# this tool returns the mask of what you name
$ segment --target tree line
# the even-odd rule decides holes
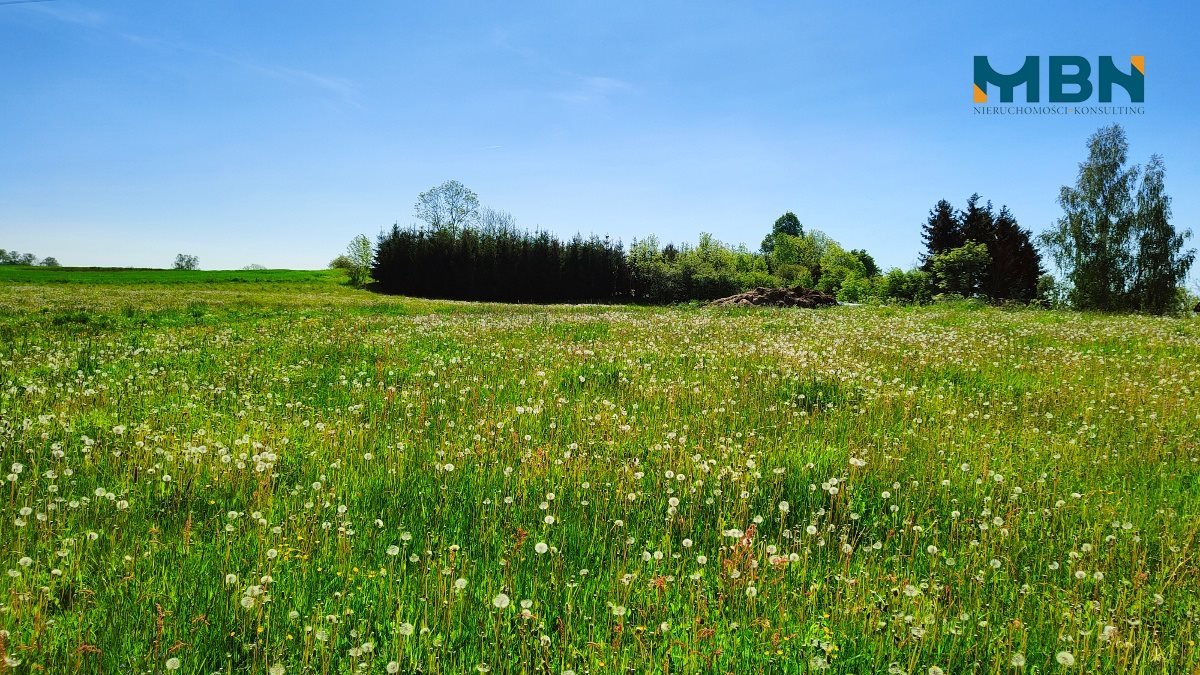
[[[16,250],[12,250],[0,249],[0,265],[29,266],[60,267],[60,265],[56,258],[52,257],[47,257],[39,260],[35,254],[29,253],[22,253]]]
[[[516,302],[569,302],[614,301],[627,299],[629,272],[621,245],[606,239],[575,237],[565,243],[547,232],[531,232],[514,229],[468,225],[453,227],[443,225],[406,228],[394,227],[378,239],[371,275],[383,291],[409,295],[470,300]]]
[[[945,198],[935,203],[921,229],[924,253],[914,268],[882,270],[866,250],[847,249],[822,231],[807,230],[792,211],[779,216],[756,251],[702,234],[696,244],[663,244],[654,236],[633,240],[626,251],[621,241],[578,234],[565,241],[548,232],[520,229],[511,214],[482,206],[475,192],[453,179],[420,194],[413,210],[419,224],[382,231],[374,244],[361,235],[330,266],[345,268],[356,286],[372,282],[383,292],[455,299],[518,302],[629,302],[657,304],[712,300],[759,286],[801,286],[831,293],[843,302],[928,302],[941,297],[977,298],[992,302],[1068,304],[1079,309],[1140,311],[1159,314],[1177,310],[1186,299],[1182,286],[1195,254],[1182,246],[1191,233],[1173,228],[1162,159],[1155,154],[1145,168],[1125,166],[1128,149],[1123,130],[1115,124],[1093,134],[1075,186],[1062,187],[1059,200],[1065,212],[1054,228],[1036,238],[1006,205],[996,208],[977,193],[970,196],[960,210]],[[1049,275],[1043,265],[1043,251],[1055,262],[1059,275]]]
[[[627,302],[662,304],[718,299],[756,286],[812,285],[837,295],[847,283],[879,276],[878,267],[865,251],[848,252],[822,232],[805,233],[794,213],[781,216],[762,251],[752,251],[743,245],[731,246],[703,232],[696,243],[664,244],[655,236],[632,240],[627,251],[621,242],[605,237],[578,235],[564,241],[548,232],[519,229],[510,214],[480,206],[476,193],[456,181],[449,181],[420,195],[413,212],[423,223],[405,228],[396,225],[379,236],[368,273],[363,241],[360,237],[330,265],[348,270],[353,283],[364,283],[369,276],[383,292],[443,298],[521,302]]]
[[[974,294],[972,287],[954,282],[949,267],[883,271],[865,249],[847,249],[821,230],[807,230],[792,211],[779,216],[757,251],[720,242],[703,232],[696,243],[664,244],[655,236],[633,240],[626,251],[619,240],[578,235],[564,242],[549,232],[520,230],[510,214],[481,206],[475,193],[457,181],[449,181],[421,194],[413,211],[423,223],[403,228],[397,225],[380,234],[374,246],[361,234],[329,266],[347,270],[353,285],[363,285],[372,279],[382,292],[455,299],[519,302],[627,302],[659,304],[714,300],[755,287],[799,286],[828,292],[844,302],[928,302],[940,293]],[[990,206],[976,208],[978,197],[972,197],[965,212],[946,211],[954,236],[939,238],[931,258],[955,259],[964,226],[999,252],[1009,243],[1010,230],[1020,235],[1014,249],[1031,250],[1026,231],[1020,229],[1006,208],[993,215]],[[1030,299],[1033,292],[1011,293],[1011,284],[989,297]],[[1035,253],[1031,282],[1021,285],[1035,287],[1039,270]],[[995,264],[997,278],[1008,268]],[[977,290],[989,290],[1002,284],[986,284]]]

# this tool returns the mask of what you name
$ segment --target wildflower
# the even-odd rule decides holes
[[[1014,653],[1010,660],[1011,665],[1016,668],[1020,668],[1024,667],[1026,662],[1025,657],[1022,653],[1018,652]]]
[[[1065,651],[1061,651],[1056,654],[1056,661],[1063,666],[1070,667],[1075,664],[1075,659],[1072,653]]]
[[[269,675],[285,675],[287,669],[281,664],[273,664],[268,670]]]
[[[455,581],[454,586],[456,590],[461,591],[465,589],[467,585],[467,579],[463,578],[459,578]]]
[[[549,548],[547,544],[543,542],[538,542],[535,546],[535,552],[540,555],[548,552]]]
[[[398,631],[400,635],[405,636],[411,636],[414,631],[414,627],[412,623],[404,622],[399,626]]]
[[[167,670],[177,670],[181,667],[181,663],[179,658],[173,657],[167,660],[165,665]]]
[[[502,610],[507,608],[512,603],[510,598],[506,593],[501,592],[494,597],[492,601],[493,606]]]
[[[391,661],[386,664],[385,670],[389,675],[393,675],[399,672],[400,668],[398,661]]]

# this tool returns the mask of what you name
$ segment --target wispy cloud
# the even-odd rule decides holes
[[[162,52],[177,52],[193,54],[227,63],[249,72],[282,82],[302,87],[315,88],[337,98],[342,103],[356,107],[360,107],[356,99],[356,85],[351,80],[278,64],[261,62],[203,48],[197,48],[180,42],[170,41],[146,35],[112,29],[110,18],[106,13],[65,4],[39,4],[30,6],[53,19],[103,32],[141,48]]]
[[[573,105],[585,105],[607,102],[621,94],[635,91],[635,86],[630,82],[610,76],[582,75],[567,69],[557,62],[544,55],[537,50],[520,43],[517,36],[508,28],[496,26],[491,29],[490,43],[493,48],[516,55],[533,71],[556,80],[568,82],[566,86],[540,93]]]
[[[498,27],[494,27],[491,32],[491,43],[493,47],[513,53],[527,60],[533,60],[537,58],[536,50],[520,45],[514,43],[512,32],[506,28]]]
[[[290,67],[256,62],[239,59],[220,54],[212,53],[212,55],[234,63],[252,72],[283,82],[302,86],[315,87],[339,98],[342,102],[356,107],[360,107],[355,98],[357,89],[354,82],[346,78],[330,76]]]
[[[45,3],[29,4],[25,7],[30,10],[65,23],[96,28],[108,23],[108,15],[98,10],[80,7],[73,4],[57,3]]]
[[[625,81],[616,78],[600,76],[577,76],[577,82],[569,88],[556,93],[555,97],[572,104],[587,104],[607,101],[619,94],[633,90],[633,85]]]

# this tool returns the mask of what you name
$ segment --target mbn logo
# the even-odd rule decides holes
[[[1012,103],[1016,86],[1024,85],[1027,102],[1040,102],[1041,78],[1040,57],[1027,55],[1021,68],[1012,74],[999,73],[992,68],[986,56],[974,56],[974,103],[988,103],[988,85],[994,85],[1000,90],[1000,102]],[[1081,103],[1092,97],[1091,64],[1087,58],[1079,56],[1049,56],[1048,62],[1049,103]],[[1124,72],[1115,65],[1112,56],[1099,56],[1098,81],[1098,95],[1100,103],[1111,103],[1114,84],[1124,89],[1133,103],[1144,103],[1144,56],[1137,55],[1130,58],[1129,72]]]

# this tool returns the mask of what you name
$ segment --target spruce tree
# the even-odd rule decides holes
[[[967,208],[960,214],[961,230],[964,242],[973,241],[990,247],[995,235],[994,228],[994,216],[991,201],[980,207],[981,196],[976,192],[967,200]]]
[[[988,280],[985,285],[985,291],[989,298],[997,300],[1005,299],[1030,300],[1036,297],[1037,282],[1042,273],[1040,257],[1030,238],[1030,233],[1019,226],[1018,222],[1006,206],[1002,206],[992,221],[993,233],[989,249],[991,264]]]
[[[922,229],[922,239],[926,247],[926,251],[922,256],[922,269],[927,272],[931,272],[933,259],[936,255],[962,246],[965,242],[962,233],[961,225],[953,207],[949,201],[942,199],[931,209],[928,220]]]

